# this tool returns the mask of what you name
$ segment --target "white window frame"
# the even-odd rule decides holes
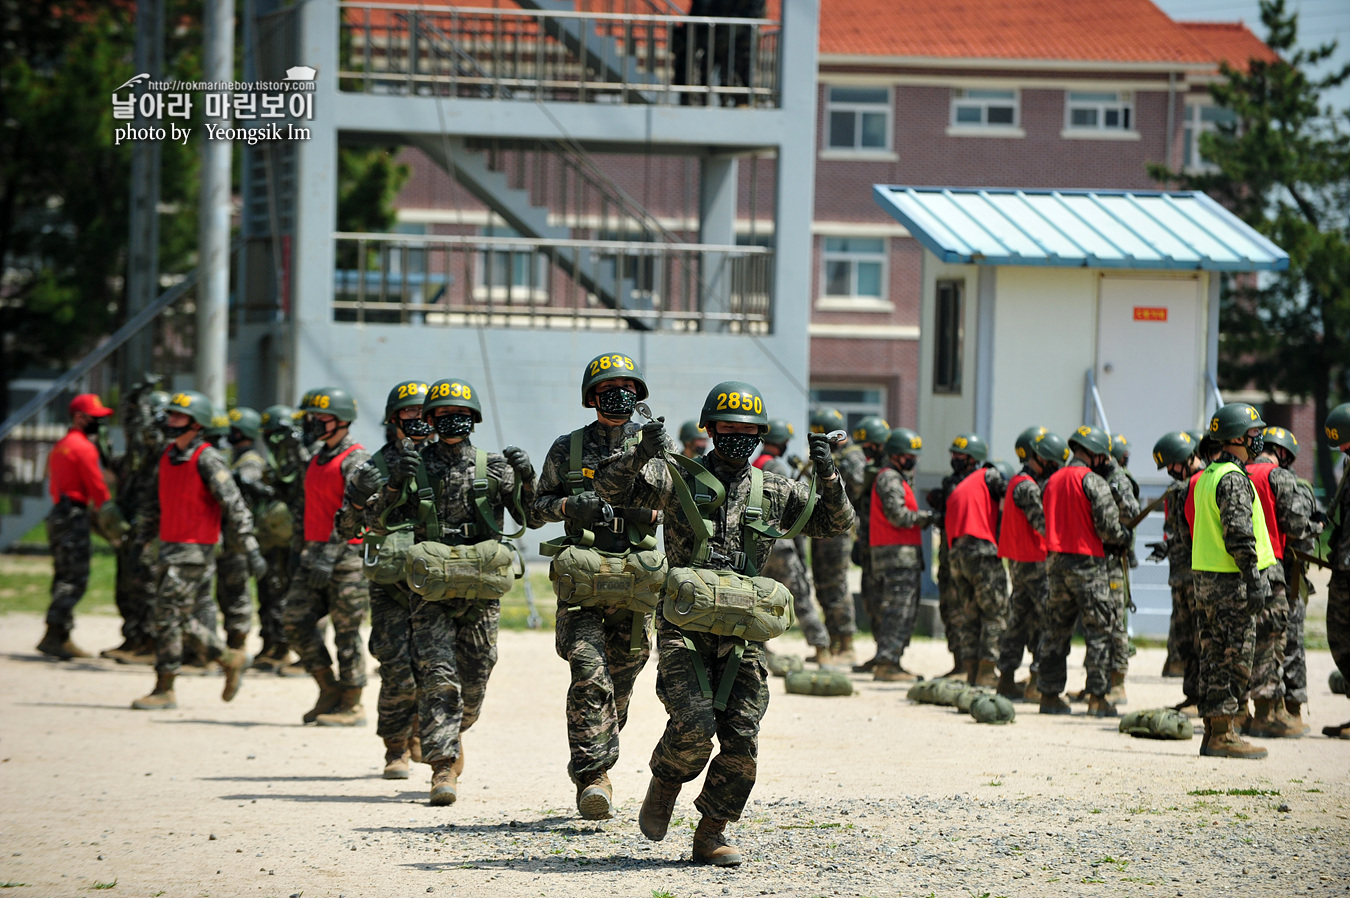
[[[516,304],[546,303],[549,297],[548,280],[550,274],[548,257],[541,252],[527,253],[525,249],[517,250],[506,249],[486,243],[478,246],[473,263],[474,269],[474,282],[472,288],[472,297],[475,301]],[[517,257],[533,255],[534,287],[527,284],[517,284]],[[507,265],[511,284],[495,283],[488,287],[489,266],[499,263],[499,259]],[[513,228],[499,226],[488,226],[480,229],[482,237],[512,237],[519,236]]]
[[[1139,140],[1140,135],[1136,128],[1137,118],[1135,111],[1135,92],[1128,90],[1111,91],[1105,90],[1066,90],[1064,94],[1064,127],[1060,137],[1070,139],[1109,139]],[[1097,123],[1093,125],[1077,125],[1072,122],[1074,110],[1093,109],[1097,114]],[[1120,114],[1121,124],[1114,126],[1105,125],[1107,113],[1113,111]],[[1075,94],[1082,96],[1095,95],[1102,98],[1073,100]],[[1108,94],[1114,95],[1115,100],[1108,100],[1103,97]]]
[[[824,85],[825,92],[821,158],[873,159],[884,161],[897,161],[898,157],[894,151],[894,135],[895,121],[894,110],[895,92],[893,86],[878,84],[828,84]],[[887,99],[884,105],[885,127],[884,131],[885,143],[880,147],[866,147],[860,145],[862,135],[861,116],[867,113],[875,114],[883,111],[882,103],[865,103],[853,101],[836,101],[831,98],[835,89],[885,90]],[[846,112],[855,115],[855,144],[849,147],[831,145],[831,120],[835,112]]]
[[[893,304],[888,300],[890,239],[884,236],[866,235],[841,235],[820,235],[820,265],[819,286],[816,308],[821,311],[845,311],[890,312],[894,310]],[[878,296],[862,295],[857,293],[858,263],[874,263],[880,266]],[[848,262],[850,267],[849,276],[850,294],[828,294],[829,264],[833,262]],[[881,242],[880,252],[866,252],[854,250],[828,250],[829,240],[875,240]]]
[[[1185,172],[1195,174],[1216,171],[1217,167],[1202,160],[1200,156],[1199,138],[1202,133],[1217,131],[1218,122],[1203,120],[1203,110],[1219,108],[1209,97],[1203,96],[1186,102],[1182,125],[1183,134],[1182,167]],[[1188,164],[1185,157],[1189,150],[1192,161]]]
[[[1020,113],[1020,89],[973,87],[973,88],[952,88],[947,136],[1025,137],[1025,133],[1021,126]],[[1005,107],[1009,105],[1012,109],[1014,120],[1010,123],[989,123],[988,118],[989,107]],[[981,115],[981,122],[958,122],[958,108],[979,107]],[[980,94],[1011,94],[1011,97],[971,97],[971,93]]]

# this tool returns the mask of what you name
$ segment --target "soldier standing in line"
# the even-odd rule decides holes
[[[151,693],[131,703],[135,710],[160,710],[177,708],[173,684],[182,664],[185,635],[200,646],[206,662],[217,661],[226,673],[222,700],[232,701],[250,660],[243,650],[227,647],[214,630],[204,626],[195,613],[204,599],[209,603],[216,551],[224,520],[228,536],[243,547],[251,573],[257,576],[265,573],[265,562],[252,535],[252,518],[223,456],[204,441],[203,433],[212,423],[214,409],[208,397],[189,390],[172,396],[163,427],[169,442],[158,463],[156,489],[140,513],[159,536],[153,605],[157,681]]]
[[[809,501],[809,486],[764,472],[758,513],[747,515],[758,472],[748,463],[769,423],[759,390],[747,383],[731,381],[716,385],[705,399],[700,423],[707,426],[715,448],[703,458],[699,475],[681,473],[678,485],[662,454],[663,427],[659,421],[644,425],[642,441],[597,472],[595,483],[600,498],[630,496],[637,504],[666,512],[664,534],[672,578],[678,568],[695,577],[703,571],[730,571],[741,577],[753,576],[769,558],[773,541],[759,538],[763,527],[798,529],[820,539],[849,531],[855,518],[825,435],[808,436],[820,497],[807,521],[799,520]],[[739,819],[755,783],[759,727],[769,701],[763,643],[680,627],[665,617],[677,606],[669,594],[658,627],[658,694],[670,717],[651,759],[652,778],[638,819],[646,838],[657,841],[665,837],[680,788],[708,768],[701,793],[694,803],[701,816],[692,840],[695,862],[731,867],[741,863],[741,852],[726,841],[726,823]],[[697,510],[702,522],[697,532],[681,506],[698,502],[691,494],[711,487],[714,479],[723,496],[707,496]],[[719,753],[712,758],[713,736],[719,740]]]
[[[1205,735],[1199,751],[1202,756],[1255,759],[1267,757],[1267,751],[1243,740],[1234,719],[1244,710],[1251,680],[1256,616],[1266,608],[1270,593],[1269,570],[1277,563],[1259,496],[1245,469],[1263,447],[1263,422],[1255,408],[1245,403],[1231,403],[1219,408],[1211,419],[1208,437],[1220,445],[1220,456],[1199,475],[1188,499],[1187,515],[1192,529],[1192,565],[1198,621],[1200,713],[1205,719]]]
[[[1194,478],[1206,465],[1199,455],[1197,442],[1188,432],[1176,431],[1164,435],[1154,444],[1153,457],[1158,468],[1167,470],[1174,482],[1166,488],[1164,503],[1164,541],[1155,546],[1150,559],[1160,561],[1166,558],[1169,568],[1168,582],[1171,590],[1172,600],[1168,639],[1168,661],[1163,675],[1181,676],[1184,699],[1173,709],[1180,710],[1198,703],[1198,648],[1195,625],[1195,604],[1191,565],[1191,535],[1185,509]]]
[[[1332,529],[1328,543],[1328,562],[1332,570],[1328,587],[1327,622],[1328,642],[1333,658],[1342,674],[1350,679],[1350,485],[1350,464],[1342,468],[1341,478],[1327,512]],[[1350,403],[1344,403],[1333,409],[1327,417],[1324,428],[1326,440],[1350,457]],[[1335,738],[1350,738],[1350,721],[1343,724],[1323,727],[1322,734]]]
[[[1007,489],[1006,482],[995,467],[986,466],[953,488],[945,500],[945,534],[955,593],[955,604],[950,615],[958,662],[970,684],[992,688],[998,685],[997,663],[1000,642],[1007,627],[1009,607],[1007,572],[998,556],[998,540],[1000,507]],[[987,455],[987,445],[976,434],[961,434],[952,441],[953,456],[963,454],[983,460]]]
[[[421,410],[439,437],[392,465],[388,485],[367,508],[367,521],[376,520],[399,496],[420,465],[424,468],[436,511],[434,529],[425,518],[413,527],[416,541],[470,546],[502,536],[506,509],[520,520],[535,501],[535,473],[525,451],[510,445],[499,455],[473,447],[469,435],[483,419],[479,392],[462,378],[438,380],[429,387]],[[458,778],[465,766],[462,736],[479,718],[489,677],[498,657],[497,641],[501,612],[499,599],[430,601],[411,596],[412,655],[417,688],[421,748],[424,761],[432,767],[430,804],[443,807],[456,802]]]
[[[46,630],[36,649],[43,654],[63,660],[92,657],[73,643],[70,637],[74,624],[74,608],[86,591],[90,574],[92,512],[103,514],[106,506],[110,514],[115,508],[100,462],[98,449],[91,438],[97,436],[105,418],[113,414],[113,410],[103,406],[97,394],[87,393],[75,396],[67,407],[72,425],[51,451],[48,463],[49,489],[54,505],[46,517],[47,534],[53,558],[53,577],[50,602],[46,615]]]
[[[336,532],[335,519],[341,507],[346,483],[369,456],[348,432],[358,412],[355,400],[344,390],[331,386],[311,392],[300,412],[304,414],[304,435],[307,443],[318,443],[317,452],[311,457],[304,478],[303,551],[284,604],[284,623],[288,644],[300,654],[302,663],[320,687],[315,706],[303,715],[303,722],[334,726],[365,726],[366,719],[360,697],[368,679],[360,630],[369,610],[369,592],[356,539],[345,539]],[[331,658],[319,628],[319,620],[328,615],[335,633],[339,672],[335,678]]]
[[[965,675],[965,669],[958,652],[955,627],[952,623],[952,615],[957,603],[957,596],[951,568],[945,519],[946,503],[951,491],[987,458],[987,448],[981,439],[977,444],[967,447],[961,451],[950,451],[952,472],[944,477],[939,487],[929,491],[926,502],[934,513],[934,521],[939,531],[937,562],[937,584],[939,591],[939,616],[943,625],[948,649],[954,660],[954,668],[941,677],[953,677]],[[979,453],[978,459],[971,452]]]
[[[852,534],[847,532],[825,538],[814,538],[811,542],[811,570],[816,595],[830,639],[829,662],[851,667],[857,661],[853,641],[856,630],[854,603],[848,587],[848,572],[851,555]],[[846,438],[833,452],[833,462],[842,477],[851,502],[860,497],[867,461],[860,447]],[[823,408],[812,413],[810,424],[811,433],[822,434],[845,428],[845,420],[838,410]]]
[[[920,434],[906,428],[896,428],[890,432],[882,451],[883,466],[878,470],[871,489],[868,506],[870,568],[880,584],[873,625],[877,643],[877,653],[872,670],[874,681],[902,682],[922,679],[902,666],[901,659],[910,642],[917,614],[923,557],[921,544],[923,529],[933,522],[932,512],[920,510],[912,480],[918,454],[923,450]]]
[[[884,447],[890,433],[889,424],[878,415],[867,415],[859,421],[852,434],[853,439],[861,448],[866,460],[861,483],[856,496],[850,491],[858,521],[851,559],[861,567],[860,596],[862,608],[872,626],[872,631],[875,638],[875,623],[881,588],[879,579],[872,568],[869,537],[870,515],[873,483],[881,465],[885,464]],[[870,673],[876,662],[875,652],[873,658],[851,667],[854,673]]]
[[[272,464],[265,447],[259,440],[260,414],[248,407],[236,407],[228,412],[230,446],[232,455],[231,465],[237,485],[255,519],[264,502],[274,494],[269,481]],[[253,605],[248,586],[249,572],[247,559],[240,545],[227,539],[217,561],[217,598],[225,619],[226,643],[230,648],[244,649],[253,616]]]
[[[368,529],[383,537],[393,529],[412,525],[431,497],[419,495],[419,488],[427,486],[427,477],[416,454],[405,451],[405,439],[413,446],[421,445],[434,431],[420,415],[428,387],[425,382],[410,380],[397,383],[388,393],[383,420],[386,428],[386,443],[352,474],[344,489],[344,503],[337,516],[336,527],[339,536],[352,539]],[[373,579],[369,584],[371,627],[368,649],[381,665],[376,734],[385,745],[383,779],[409,779],[411,761],[421,760],[416,731],[417,687],[412,657],[411,594],[405,582],[379,582]],[[380,491],[396,478],[402,484],[383,516],[368,520],[364,513]],[[362,557],[370,580],[370,545],[365,545]],[[415,479],[422,470],[422,484]]]
[[[800,537],[794,540],[775,540],[771,555],[760,574],[782,583],[792,594],[797,622],[807,642],[815,651],[814,656],[805,659],[824,665],[829,665],[829,635],[811,599],[811,589],[805,565],[798,545]],[[769,428],[763,436],[763,452],[751,463],[756,467],[791,480],[797,480],[798,473],[785,461],[787,446],[793,434],[792,426],[784,419],[775,418],[769,420]]]
[[[281,514],[277,532],[270,534],[276,545],[261,545],[268,567],[267,574],[258,581],[259,620],[263,646],[252,666],[254,670],[275,671],[287,664],[291,656],[284,625],[284,603],[300,553],[295,544],[303,545],[303,527],[304,472],[309,460],[309,453],[295,428],[297,410],[289,406],[277,404],[264,409],[260,418],[260,433],[267,446],[274,465],[273,480],[277,498],[285,505],[288,515]],[[260,522],[255,522],[255,529],[261,530]]]
[[[707,434],[696,422],[691,420],[684,423],[681,427],[678,434],[682,447],[682,453],[685,457],[694,458],[701,457],[707,450]]]
[[[1039,426],[1024,430],[1015,441],[1015,452],[1023,464],[1023,469],[1009,480],[999,534],[999,557],[1007,561],[1011,585],[1009,625],[1000,643],[998,667],[1000,674],[998,692],[1006,697],[1040,703],[1035,681],[1039,668],[1039,641],[1043,611],[1048,601],[1048,582],[1046,569],[1045,522],[1041,491],[1043,483],[1070,455],[1067,445],[1062,438]],[[1015,678],[1025,647],[1032,657],[1030,676],[1025,686],[1017,684]]]
[[[1038,681],[1041,714],[1070,714],[1069,705],[1060,697],[1066,685],[1066,662],[1075,621],[1080,615],[1086,644],[1088,716],[1117,717],[1116,708],[1107,701],[1111,659],[1111,624],[1116,608],[1110,595],[1106,548],[1127,546],[1130,534],[1121,527],[1118,510],[1108,485],[1100,474],[1110,457],[1110,438],[1101,429],[1084,424],[1067,441],[1074,457],[1048,479],[1043,490],[1049,588],[1049,597],[1042,625]]]
[[[555,651],[569,665],[571,678],[565,703],[569,749],[568,775],[576,787],[578,811],[584,819],[607,819],[613,816],[613,794],[608,772],[619,759],[619,735],[626,723],[635,680],[650,657],[649,614],[614,605],[610,607],[583,607],[572,602],[569,578],[559,577],[557,554],[568,545],[620,557],[639,549],[655,550],[658,515],[648,509],[635,508],[625,495],[607,503],[596,496],[592,480],[599,465],[637,443],[642,430],[632,417],[636,404],[650,395],[643,374],[630,356],[614,353],[596,357],[583,369],[581,389],[582,408],[595,409],[595,420],[555,440],[545,458],[532,511],[532,524],[565,521],[565,539],[545,544],[542,550],[556,557],[550,571],[558,599],[555,628]],[[679,433],[687,454],[701,438],[697,422],[686,422]]]
[[[1129,571],[1138,564],[1133,551],[1133,533],[1126,547],[1108,550],[1109,586],[1117,611],[1112,620],[1111,678],[1107,701],[1113,705],[1126,704],[1125,680],[1128,673],[1130,650],[1128,631],[1128,615],[1132,601],[1129,595]],[[1133,520],[1140,512],[1138,485],[1126,469],[1129,453],[1123,436],[1111,437],[1111,455],[1099,473],[1107,482],[1122,522]]]

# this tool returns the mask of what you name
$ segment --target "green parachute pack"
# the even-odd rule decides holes
[[[791,694],[825,696],[847,696],[853,694],[853,685],[848,676],[840,671],[803,671],[788,673],[785,681],[786,691]]]
[[[969,713],[975,700],[982,696],[994,694],[993,690],[984,687],[968,686],[965,690],[957,693],[954,705],[959,712],[964,713]]]
[[[946,678],[936,678],[918,683],[911,687],[907,694],[909,700],[924,704],[954,706],[956,697],[962,689],[969,685],[963,681]]]
[[[1172,740],[1190,740],[1194,734],[1193,723],[1185,714],[1170,708],[1159,708],[1130,712],[1122,717],[1119,724],[1119,732],[1128,734],[1133,737]]]
[[[785,677],[790,674],[804,670],[804,662],[800,656],[774,653],[768,653],[766,659],[766,665],[771,675],[779,677]]]
[[[1016,716],[1013,704],[1007,697],[990,692],[976,696],[970,705],[969,713],[974,720],[980,723],[1000,725],[1013,722]]]

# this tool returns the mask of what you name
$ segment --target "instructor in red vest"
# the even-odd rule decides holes
[[[949,623],[954,632],[953,642],[957,660],[971,684],[993,688],[998,685],[997,662],[1000,641],[1007,626],[1009,603],[1007,574],[998,555],[998,541],[1000,506],[1006,490],[1006,482],[996,468],[984,467],[969,475],[950,491],[945,503],[945,530],[952,581],[956,596]],[[976,434],[962,434],[954,439],[950,451],[954,456],[965,455],[983,463],[988,457],[987,444]]]

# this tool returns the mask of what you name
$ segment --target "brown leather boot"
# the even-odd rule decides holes
[[[410,760],[406,740],[398,738],[385,738],[384,743],[386,749],[385,756],[385,762],[382,777],[387,780],[402,780],[410,778]]]
[[[739,866],[743,860],[739,850],[727,842],[724,832],[727,821],[705,816],[700,821],[695,832],[693,842],[693,859],[698,863],[715,865],[720,867]]]
[[[923,678],[906,670],[902,666],[883,661],[873,665],[872,672],[874,681],[887,682],[918,682]]]
[[[74,658],[88,658],[92,656],[75,645],[70,638],[70,631],[62,627],[49,624],[36,649],[43,654],[63,660],[70,660]]]
[[[1303,734],[1301,726],[1297,727],[1284,715],[1279,713],[1283,708],[1283,703],[1278,701],[1254,699],[1255,713],[1246,731],[1250,735],[1261,738],[1300,738]]]
[[[138,710],[168,710],[177,708],[176,697],[173,689],[175,677],[172,673],[157,672],[155,686],[151,693],[143,697],[133,701],[131,707]]]
[[[1087,716],[1098,718],[1114,718],[1119,716],[1115,705],[1111,703],[1107,697],[1089,694],[1088,701]]]
[[[112,648],[100,651],[99,656],[106,659],[116,660],[116,656],[127,652],[133,648],[134,644],[132,639],[126,638],[119,646]]]
[[[1244,734],[1249,732],[1253,715],[1249,703],[1244,699],[1237,715],[1233,716],[1232,727],[1234,732]]]
[[[423,758],[420,737],[415,722],[412,735],[408,738],[407,742],[411,761],[418,763],[423,763]],[[462,747],[461,749],[461,764],[462,762]]]
[[[1016,670],[1001,671],[997,685],[997,693],[1012,700],[1021,700],[1024,696],[1024,691],[1015,680]]]
[[[222,699],[227,702],[231,701],[236,695],[239,689],[244,671],[248,668],[252,660],[242,649],[231,648],[226,650],[219,661],[225,675],[225,682],[222,694]]]
[[[661,841],[666,835],[677,797],[682,787],[681,783],[664,781],[653,775],[639,813],[639,829],[648,840]]]
[[[577,786],[577,808],[583,819],[592,820],[611,819],[614,815],[612,796],[612,786],[606,771]]]
[[[1119,705],[1127,703],[1125,688],[1125,673],[1117,671],[1111,672],[1110,687],[1105,699],[1113,705]]]
[[[841,635],[838,639],[838,648],[835,654],[834,664],[851,669],[857,662],[856,652],[853,645],[853,636],[850,634],[846,635]]]
[[[1201,754],[1205,756],[1241,759],[1264,759],[1269,754],[1265,748],[1255,746],[1241,738],[1238,730],[1234,725],[1234,718],[1227,716],[1215,716],[1209,722],[1211,734],[1202,746]]]
[[[367,721],[361,701],[363,687],[341,687],[339,706],[336,710],[316,716],[316,723],[321,726],[332,727],[358,727],[365,726]]]
[[[996,662],[992,660],[978,660],[976,664],[974,677],[971,681],[974,686],[993,689],[999,685],[999,673],[996,666]]]
[[[1303,721],[1301,713],[1302,703],[1291,699],[1286,698],[1284,703],[1287,719],[1290,725],[1298,728],[1301,733],[1306,734],[1311,732],[1311,726]]]
[[[329,713],[338,709],[341,697],[341,690],[330,666],[313,671],[312,675],[317,683],[320,691],[315,706],[303,715],[303,722],[307,724],[314,723],[319,715]]]
[[[153,666],[156,662],[156,648],[153,638],[146,637],[133,644],[131,648],[124,652],[119,652],[113,655],[114,660],[121,664]]]
[[[1070,705],[1058,694],[1052,694],[1042,693],[1039,702],[1039,713],[1043,714],[1058,715],[1071,715],[1072,711]]]
[[[874,655],[872,658],[862,663],[853,665],[852,672],[857,673],[864,673],[873,672],[878,664],[878,658]]]
[[[1036,684],[1036,674],[1030,674],[1025,682],[1019,683],[1022,689],[1022,697],[1025,702],[1030,703],[1040,703],[1041,694]]]
[[[806,657],[804,661],[810,663],[816,663],[823,666],[834,663],[828,646],[815,646],[815,652],[811,655]]]
[[[445,760],[432,761],[432,777],[430,795],[430,805],[435,806],[446,806],[454,804],[457,798],[457,774],[454,769],[453,762]]]

